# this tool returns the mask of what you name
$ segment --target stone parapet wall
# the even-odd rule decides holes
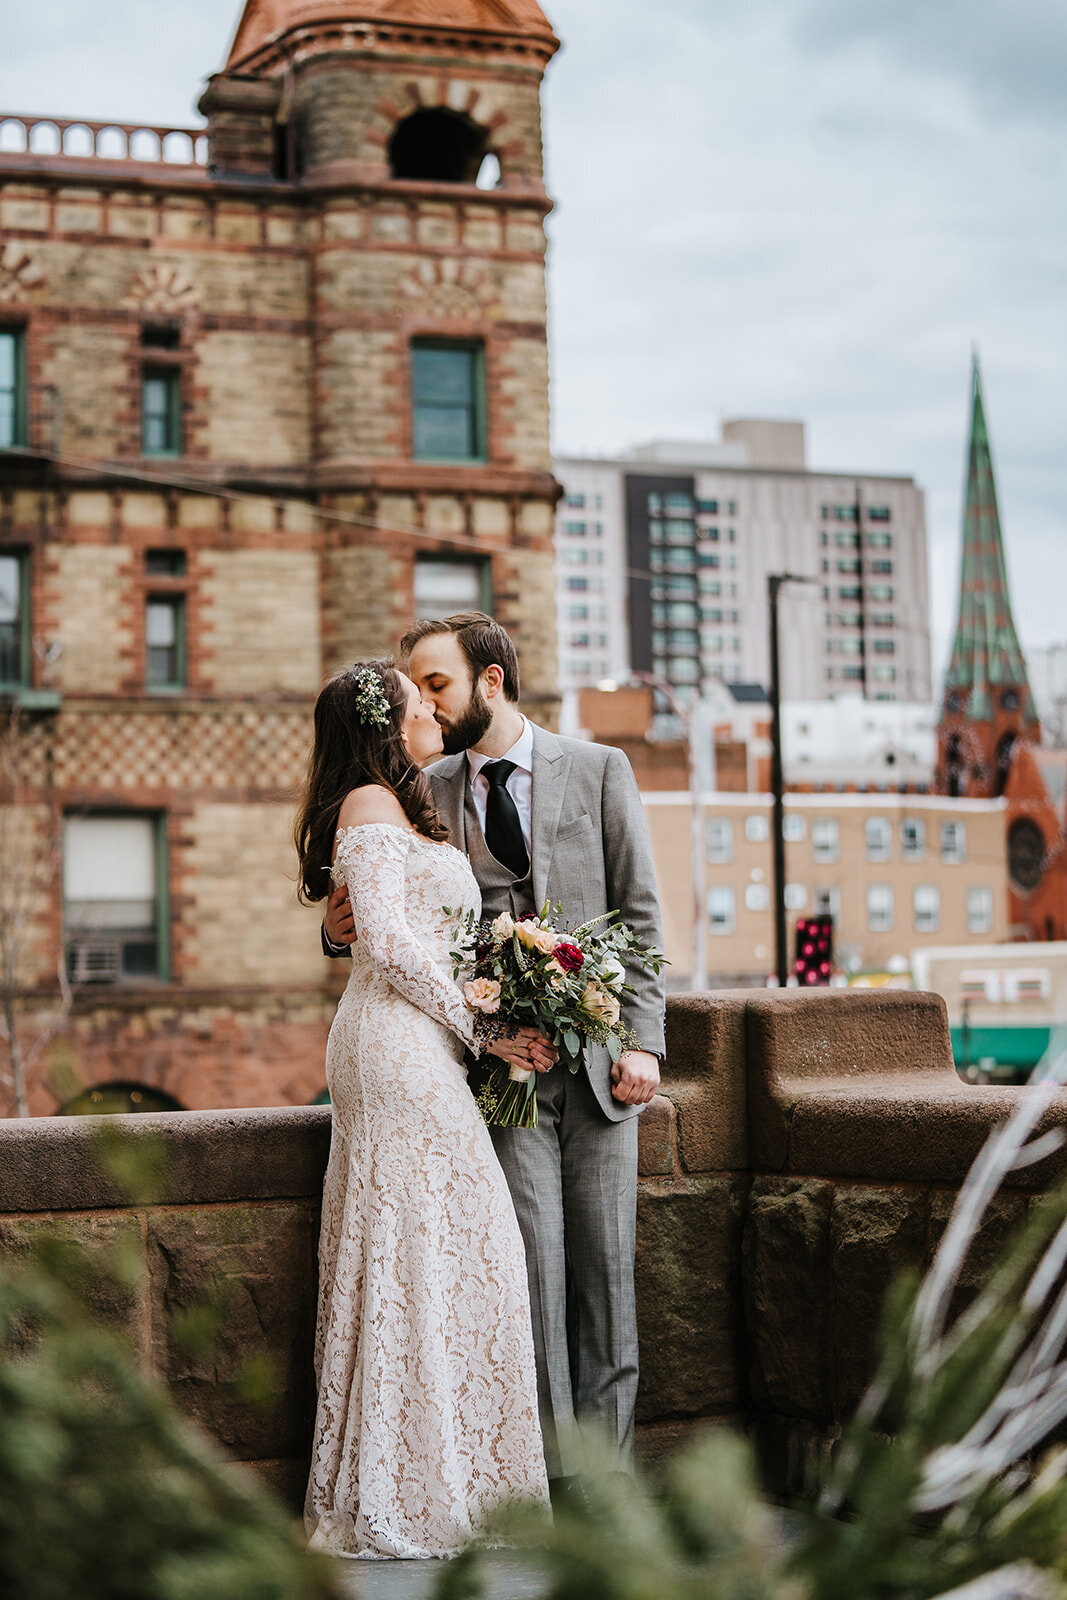
[[[664,1089],[641,1119],[637,1284],[642,1356],[639,1426],[641,1451],[653,1457],[707,1418],[749,1424],[761,1447],[769,1480],[777,1487],[800,1487],[812,1451],[823,1449],[854,1405],[868,1376],[881,1301],[896,1271],[926,1264],[944,1227],[959,1183],[990,1129],[1011,1114],[1019,1090],[979,1090],[959,1082],[951,1065],[943,1006],[938,997],[891,992],[802,994],[741,991],[670,997]],[[152,1206],[126,1206],[92,1163],[96,1119],[0,1122],[0,1252],[18,1252],[39,1228],[58,1224],[96,1249],[127,1229],[144,1254],[145,1282],[140,1310],[124,1315],[142,1349],[188,1408],[240,1458],[255,1462],[295,1495],[299,1489],[311,1418],[310,1337],[314,1314],[313,1240],[329,1135],[329,1111],[311,1108],[174,1114],[123,1119],[133,1138],[159,1137],[165,1155],[163,1186]],[[198,1365],[181,1356],[168,1332],[174,1316],[222,1276],[235,1299],[216,1360]],[[1061,1157],[1017,1174],[994,1207],[963,1286],[977,1282],[990,1253],[1065,1163]],[[243,1358],[269,1356],[275,1376],[271,1399],[262,1413],[243,1407],[233,1386]],[[1046,1113],[1046,1125],[1067,1125],[1067,1092]]]

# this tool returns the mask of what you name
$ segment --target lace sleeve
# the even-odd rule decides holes
[[[409,928],[405,913],[405,867],[410,837],[402,828],[388,824],[365,824],[342,830],[333,870],[334,879],[343,877],[349,892],[357,940],[375,966],[406,999],[446,1026],[468,1045],[474,1038],[474,1014],[450,974],[432,957]]]

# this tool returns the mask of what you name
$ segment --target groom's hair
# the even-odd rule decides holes
[[[478,610],[453,615],[443,619],[417,621],[405,634],[400,643],[401,652],[405,660],[419,641],[427,636],[451,633],[457,637],[471,672],[472,685],[486,668],[493,665],[500,666],[503,676],[503,691],[509,701],[517,703],[520,697],[520,683],[518,659],[514,644],[505,629],[491,617]]]

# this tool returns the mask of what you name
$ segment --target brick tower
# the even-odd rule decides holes
[[[1041,731],[1013,618],[992,461],[977,356],[972,371],[972,403],[962,547],[959,613],[939,724],[938,789],[947,796],[1004,797],[1007,805],[1008,919],[1013,936],[1026,939],[1059,939],[1067,933],[1067,861],[1064,854],[1063,774],[1061,753],[1041,749]]]
[[[248,0],[224,70],[210,80],[201,102],[208,126],[183,129],[0,114],[0,729],[12,705],[22,714],[17,867],[34,910],[20,939],[15,986],[29,1032],[58,1008],[60,963],[75,986],[70,1015],[27,1086],[30,1109],[273,1104],[311,1100],[324,1084],[323,1046],[339,978],[318,951],[317,916],[296,903],[291,822],[308,748],[312,704],[325,675],[347,659],[390,653],[411,619],[481,606],[510,628],[522,656],[524,704],[549,724],[557,711],[553,536],[556,485],[550,461],[540,80],[558,42],[534,0]],[[11,1109],[0,1045],[0,1116]],[[11,797],[0,761],[0,811]]]
[[[1040,728],[1013,619],[990,448],[977,355],[973,361],[971,424],[963,531],[959,611],[951,659],[945,679],[939,735],[939,786],[947,795],[983,798],[1004,794],[1019,739],[1040,743]]]

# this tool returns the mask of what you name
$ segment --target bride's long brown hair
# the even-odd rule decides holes
[[[378,784],[394,792],[412,826],[432,840],[448,839],[448,831],[440,821],[428,778],[413,764],[401,736],[408,698],[403,680],[391,660],[377,659],[353,664],[331,678],[320,693],[314,710],[314,735],[303,798],[295,830],[295,841],[300,863],[299,894],[304,904],[326,899],[331,889],[330,872],[338,815],[346,794],[365,784]],[[357,694],[357,679],[367,669],[379,676],[389,708],[385,727],[361,720]]]

